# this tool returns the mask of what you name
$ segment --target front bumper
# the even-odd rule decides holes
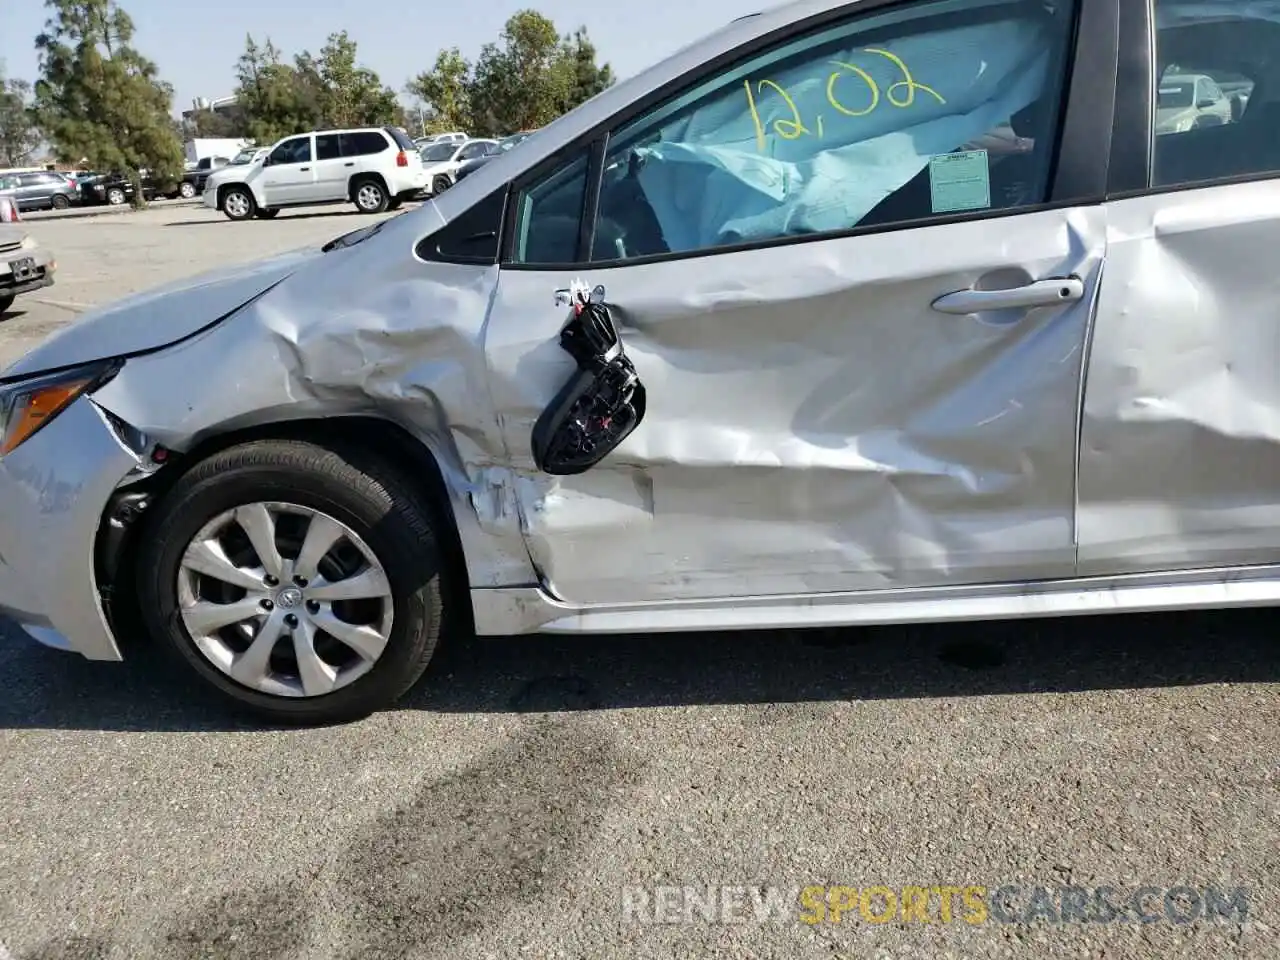
[[[107,620],[99,594],[94,560],[97,535],[106,504],[120,483],[139,465],[140,456],[126,445],[98,406],[83,395],[13,452],[0,459],[0,613],[17,622],[33,638],[46,645],[77,652],[92,660],[121,660],[121,654]]]

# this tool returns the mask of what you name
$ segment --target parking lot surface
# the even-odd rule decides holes
[[[1280,957],[1280,650],[1274,610],[807,632],[472,640],[448,644],[401,708],[346,727],[302,731],[263,730],[240,720],[156,656],[103,665],[37,647],[0,622],[0,958],[254,958],[318,957],[967,958],[984,957],[1215,958]],[[0,363],[6,363],[89,306],[220,265],[327,240],[370,220],[334,207],[238,225],[190,205],[158,205],[145,213],[28,221],[29,230],[59,257],[59,280],[0,324]],[[1064,890],[1110,888],[1122,905],[1145,886],[1143,916],[1064,910]],[[941,911],[942,888],[982,888],[986,904],[1005,886],[1017,886],[1007,910]],[[938,888],[926,913],[885,919],[885,904],[909,887]],[[1206,916],[1207,889],[1243,893],[1247,918]],[[849,907],[842,913],[800,906],[793,891],[811,886]],[[857,891],[883,887],[865,904]]]

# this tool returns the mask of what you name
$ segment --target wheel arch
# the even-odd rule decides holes
[[[301,440],[327,447],[358,448],[375,452],[392,463],[423,495],[435,521],[437,540],[443,555],[442,590],[446,597],[447,631],[471,632],[474,624],[468,568],[454,505],[437,457],[429,446],[392,421],[377,416],[355,415],[274,422],[222,432],[209,436],[143,480],[118,489],[106,506],[96,534],[94,565],[104,608],[118,645],[132,636],[143,636],[137,602],[135,571],[140,543],[138,518],[152,505],[163,499],[185,472],[212,455],[243,443],[262,440]]]
[[[348,183],[347,198],[351,203],[355,201],[356,190],[360,183],[367,181],[372,181],[378,184],[389,200],[392,196],[386,179],[378,171],[362,171],[350,176]]]

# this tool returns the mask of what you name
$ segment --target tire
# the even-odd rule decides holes
[[[0,316],[4,315],[12,306],[16,299],[16,294],[8,294],[6,295],[0,295]]]
[[[123,188],[117,187],[111,187],[106,192],[106,198],[109,205],[121,205],[125,203],[127,198]]]
[[[233,221],[243,221],[253,217],[257,209],[256,203],[250,191],[242,186],[233,186],[226,189],[221,199],[221,206],[225,215]]]
[[[62,194],[54,194],[51,199],[51,207],[55,210],[66,210],[70,205],[70,201],[68,197]]]
[[[272,219],[278,215],[280,211],[279,208],[259,208],[254,211],[254,216],[260,219]]]
[[[370,179],[363,179],[355,182],[352,186],[352,198],[360,212],[368,214],[382,213],[387,210],[390,200],[385,188],[380,182]]]
[[[433,195],[442,193],[449,189],[452,185],[452,180],[447,176],[443,175],[439,175],[433,178],[432,185],[432,191]]]
[[[180,185],[178,189],[178,196],[183,199],[190,199],[195,197],[197,192],[194,184],[184,180]]]
[[[442,557],[432,527],[432,509],[399,471],[376,455],[362,450],[323,446],[298,440],[264,440],[242,444],[217,453],[192,467],[148,514],[138,564],[139,601],[149,634],[241,709],[277,723],[300,725],[349,722],[393,705],[421,678],[438,644],[445,612],[442,599]],[[294,683],[293,696],[256,689],[231,678],[226,660],[220,667],[197,644],[182,617],[179,579],[190,576],[181,565],[189,544],[211,523],[241,505],[279,503],[321,513],[354,533],[385,573],[385,584],[393,614],[380,655],[354,679],[330,692],[307,696],[288,631],[270,645],[274,658],[264,666],[262,685]],[[268,622],[288,607],[301,613],[312,604],[284,596],[292,591],[281,586],[272,613],[257,614]],[[284,533],[277,538],[282,556],[298,557],[298,541],[306,535],[296,530],[290,543]],[[324,578],[327,563],[356,542],[342,539],[316,568]],[[249,649],[251,636],[232,632],[232,638]],[[333,638],[316,631],[316,649]],[[296,677],[289,676],[288,657],[295,656]],[[340,644],[326,648],[355,651]]]

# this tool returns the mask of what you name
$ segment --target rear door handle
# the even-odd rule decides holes
[[[1042,279],[1023,286],[1008,289],[990,290],[966,289],[943,295],[933,302],[932,308],[939,312],[956,315],[967,315],[992,311],[1041,307],[1078,301],[1084,297],[1084,282],[1076,277]]]
[[[310,170],[310,167],[306,166],[304,166],[299,168],[300,172],[305,172]]]

